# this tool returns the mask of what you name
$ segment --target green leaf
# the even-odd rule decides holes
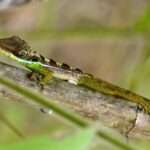
[[[148,140],[138,140],[134,142],[134,144],[137,149],[138,150],[149,150],[150,148],[150,141]]]
[[[150,31],[149,28],[150,30],[150,7],[148,7],[145,11],[144,15],[140,17],[136,23],[135,24],[134,29],[137,31],[143,32],[144,31]]]
[[[68,137],[64,139],[58,140],[51,139],[47,136],[36,137],[29,139],[24,140],[17,143],[4,145],[0,145],[0,149],[7,150],[87,150],[91,141],[94,136],[94,130],[90,129],[82,130],[76,134],[72,136]]]
[[[5,117],[1,112],[0,115],[0,121],[1,121],[10,129],[19,137],[22,138],[25,136],[18,130],[18,128],[13,125],[9,120],[7,117]]]

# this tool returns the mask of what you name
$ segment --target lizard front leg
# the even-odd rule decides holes
[[[45,70],[43,70],[41,75],[41,73],[38,73],[33,71],[27,74],[27,78],[30,80],[37,82],[37,83],[40,87],[41,91],[42,89],[43,91],[45,84],[46,86],[53,77],[52,73],[53,75],[53,73],[49,71]]]

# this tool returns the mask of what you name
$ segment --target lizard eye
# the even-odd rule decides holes
[[[31,61],[35,61],[35,62],[39,61],[39,58],[37,56],[33,56],[29,59],[31,59]]]

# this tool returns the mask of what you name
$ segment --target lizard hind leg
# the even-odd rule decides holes
[[[44,74],[43,74],[41,79],[38,81],[40,82],[38,82],[41,87],[41,91],[42,89],[43,91],[45,84],[46,86],[53,77],[52,72],[48,71],[49,72],[44,72]]]

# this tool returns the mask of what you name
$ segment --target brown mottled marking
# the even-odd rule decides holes
[[[50,59],[49,63],[51,66],[58,67],[56,61],[55,61],[52,59]]]
[[[71,70],[70,66],[64,63],[62,63],[61,66],[61,68],[67,70]]]
[[[40,61],[43,63],[49,63],[49,60],[44,57],[45,56],[40,55]]]
[[[84,72],[80,69],[78,68],[74,68],[76,69],[71,70],[77,73],[82,73]]]

